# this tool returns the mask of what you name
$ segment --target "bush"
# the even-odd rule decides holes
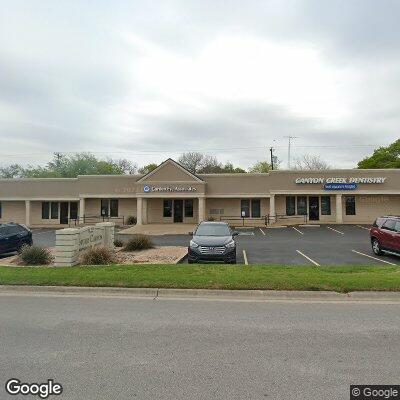
[[[132,239],[127,242],[124,247],[124,251],[132,251],[139,250],[154,248],[152,240],[147,236],[143,235],[138,235]]]
[[[81,264],[86,265],[105,265],[112,264],[115,260],[114,253],[109,249],[105,247],[94,247],[87,250],[82,254],[81,259]]]
[[[47,265],[51,263],[54,259],[54,257],[49,250],[41,247],[35,246],[29,246],[25,245],[19,250],[19,255],[20,259],[24,265]]]
[[[215,218],[211,216],[207,218],[206,221],[211,221],[209,222],[215,221]]]
[[[115,239],[114,242],[114,246],[117,247],[123,247],[123,241],[119,239]]]
[[[137,221],[137,218],[134,216],[128,216],[126,221],[127,225],[136,225]]]

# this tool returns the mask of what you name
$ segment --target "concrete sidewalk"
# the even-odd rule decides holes
[[[82,287],[48,286],[0,285],[0,295],[22,295],[59,296],[59,295],[83,297],[91,296],[96,297],[141,297],[166,299],[170,298],[179,299],[192,299],[196,298],[200,299],[258,301],[306,301],[329,302],[347,302],[351,301],[400,303],[400,292],[370,291],[343,293],[329,291],[287,291],[265,290],[220,290],[198,289],[176,289],[154,288],[125,288],[103,287]]]
[[[193,224],[173,223],[175,224],[155,224],[135,225],[131,227],[122,230],[118,232],[118,234],[125,235],[145,234],[146,235],[171,235],[182,234],[187,235],[191,232],[193,232],[197,225]]]

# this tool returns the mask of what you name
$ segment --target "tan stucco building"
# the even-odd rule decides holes
[[[171,223],[195,223],[210,218],[217,220],[237,221],[244,217],[246,224],[265,225],[266,216],[270,223],[302,223],[306,220],[312,223],[370,223],[378,216],[385,214],[400,214],[400,170],[338,170],[316,171],[272,171],[266,174],[210,174],[194,175],[169,158],[148,175],[100,176],[80,176],[76,178],[44,179],[0,179],[0,222],[18,222],[34,227],[65,226],[71,223],[90,223],[109,218],[121,223],[131,216],[136,216],[138,224]]]

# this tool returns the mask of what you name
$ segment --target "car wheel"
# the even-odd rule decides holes
[[[190,264],[194,263],[194,260],[188,259],[188,264]]]
[[[381,246],[378,240],[374,238],[371,243],[372,245],[372,249],[375,255],[380,255],[384,254],[382,252]]]

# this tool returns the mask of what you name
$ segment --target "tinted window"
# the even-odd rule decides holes
[[[396,221],[394,220],[388,219],[383,225],[382,227],[383,229],[392,230],[394,231],[395,229]]]
[[[356,215],[355,197],[353,196],[347,196],[345,200],[346,211],[346,215]]]
[[[42,202],[42,219],[49,219],[50,213],[50,203],[48,202]]]
[[[250,217],[250,200],[241,200],[241,216],[248,217]]]
[[[2,204],[0,201],[0,220],[2,217]]]
[[[297,214],[300,215],[306,215],[307,213],[307,197],[305,196],[298,196],[297,199]]]
[[[78,215],[78,203],[76,202],[71,202],[70,205],[70,218],[73,219],[77,219]]]
[[[185,217],[191,218],[192,216],[193,218],[193,200],[191,199],[186,199],[185,202],[184,206],[185,208]]]
[[[111,199],[110,202],[110,216],[113,217],[118,217],[118,199]]]
[[[286,215],[291,216],[291,215],[295,215],[295,197],[293,196],[287,196],[286,199]]]
[[[58,219],[59,215],[59,203],[53,202],[51,204],[51,219]]]
[[[101,199],[101,216],[108,216],[109,214],[109,200],[107,199]]]
[[[375,227],[381,227],[385,221],[385,219],[383,218],[377,218],[373,225]]]
[[[261,217],[261,215],[260,200],[258,199],[254,200],[251,200],[251,215],[253,218],[257,218]]]
[[[195,233],[195,235],[200,236],[230,236],[231,234],[230,230],[228,226],[224,224],[203,224],[199,225]]]
[[[163,217],[166,218],[172,217],[172,200],[164,200],[163,203]]]
[[[4,227],[0,227],[0,236],[5,237],[17,234],[23,230],[23,228],[18,226],[2,226]]]
[[[321,196],[321,215],[331,215],[331,200],[329,196]]]

